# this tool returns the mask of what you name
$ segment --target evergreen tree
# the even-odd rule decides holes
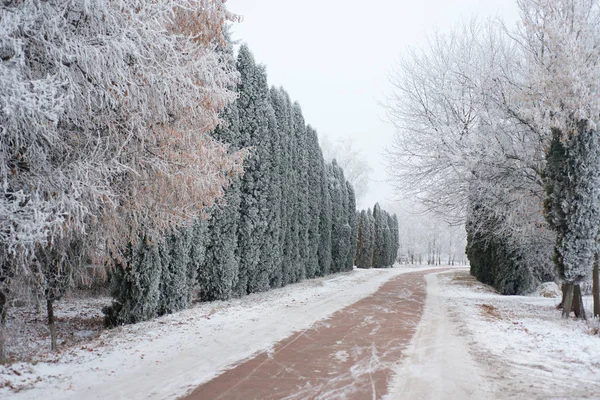
[[[276,118],[280,141],[281,155],[279,172],[281,189],[280,216],[281,264],[275,267],[276,273],[271,278],[271,283],[274,287],[286,285],[293,281],[294,262],[297,258],[297,242],[294,238],[294,210],[297,187],[294,183],[295,175],[293,168],[294,143],[293,138],[293,119],[290,100],[288,94],[282,89],[271,88],[270,93],[270,99]]]
[[[567,294],[564,300],[563,316],[567,317],[570,313],[575,285],[590,277],[597,249],[596,239],[600,222],[600,168],[600,145],[597,132],[589,127],[587,121],[578,121],[576,128],[577,132],[564,139],[562,132],[557,129],[552,130],[552,140],[547,159],[547,165],[544,177],[546,181],[547,200],[545,204],[547,220],[557,234],[554,259],[562,279],[567,285]],[[580,293],[575,300],[580,306],[575,315],[584,317]]]
[[[240,74],[240,82],[238,86],[239,97],[237,101],[240,124],[240,143],[243,148],[253,146],[253,150],[245,162],[245,173],[242,180],[241,187],[240,219],[238,226],[238,238],[239,276],[235,290],[238,295],[244,295],[249,293],[268,290],[270,278],[269,264],[261,263],[261,254],[268,246],[266,234],[269,214],[269,195],[270,183],[269,179],[271,166],[268,154],[270,150],[270,142],[268,90],[264,68],[256,64],[250,51],[246,45],[241,45],[236,66]]]
[[[310,279],[320,274],[319,261],[320,230],[319,226],[321,217],[321,208],[323,205],[321,181],[322,177],[323,157],[319,145],[317,133],[312,127],[308,126],[306,130],[308,163],[307,164],[308,176],[307,185],[308,193],[307,210],[308,234],[308,246],[307,257],[305,261],[306,267],[306,277]]]
[[[378,268],[383,268],[386,264],[386,240],[385,233],[384,224],[387,225],[384,219],[384,215],[378,203],[376,203],[373,210],[374,228],[374,235],[373,258],[373,267]]]
[[[297,190],[297,196],[295,200],[295,226],[297,227],[298,247],[297,258],[294,263],[295,269],[294,283],[303,280],[307,275],[307,262],[309,255],[309,223],[308,168],[307,145],[307,133],[304,118],[299,104],[295,102],[292,107],[293,117],[293,122],[295,154],[293,167],[295,171],[295,179]]]
[[[357,246],[355,255],[354,260],[355,265],[359,265],[360,258],[359,254],[364,245],[364,225],[363,216],[364,210],[356,211],[357,217]]]
[[[347,187],[343,176],[343,172],[334,159],[329,166],[329,187],[332,205],[332,231],[331,235],[332,251],[332,256],[331,273],[343,271],[347,269],[346,265],[351,233],[347,214],[348,205]]]
[[[375,221],[373,215],[370,208],[366,211],[366,219],[367,223],[366,223],[368,234],[367,232],[368,241],[366,242],[365,255],[365,267],[370,268],[374,267],[374,263],[373,258],[374,258],[375,238]]]
[[[368,220],[367,219],[365,210],[361,210],[358,214],[357,221],[357,248],[355,262],[356,266],[360,268],[370,268],[366,255],[367,253],[368,243],[370,239],[369,234]]]
[[[203,223],[206,233],[202,235],[202,224],[196,226],[197,230],[193,244],[197,250],[205,252],[201,262],[198,262],[199,257],[191,257],[196,260],[197,270],[197,277],[200,299],[206,301],[227,299],[234,295],[234,288],[238,280],[239,256],[237,252],[238,238],[238,224],[240,217],[241,187],[241,178],[235,178],[226,192],[222,200],[210,209],[207,221]],[[229,145],[229,151],[233,152],[239,150],[241,146],[238,106],[236,102],[225,109],[221,116],[223,122],[213,131],[212,136],[221,142]],[[201,236],[205,236],[204,242],[206,246],[202,246]]]
[[[398,256],[399,246],[399,224],[398,219],[396,214],[394,214],[392,218],[391,226],[392,232],[392,236],[393,240],[392,245],[392,253],[393,257],[392,261],[392,265],[395,263]]]
[[[357,246],[357,239],[358,231],[357,233],[356,203],[354,190],[352,186],[349,182],[346,182],[346,185],[348,197],[347,211],[346,212],[348,219],[348,225],[350,229],[349,235],[349,239],[348,250],[346,258],[346,269],[351,270],[353,269]]]
[[[124,252],[126,258],[120,262],[125,265],[120,265],[111,272],[110,289],[113,302],[110,306],[103,309],[105,316],[105,322],[107,326],[114,326],[125,324],[134,323],[151,319],[157,316],[160,302],[160,283],[162,272],[162,264],[157,245],[149,241],[148,237],[142,237],[137,244],[129,244]]]
[[[393,266],[396,258],[396,248],[394,242],[395,238],[394,225],[393,216],[386,212],[387,221],[388,241],[388,255],[387,266]]]
[[[324,276],[330,273],[332,261],[332,206],[331,193],[329,187],[329,176],[328,167],[321,155],[319,164],[320,166],[320,177],[321,209],[319,217],[319,238],[318,253],[319,275]],[[318,153],[321,153],[320,148]]]
[[[284,200],[283,185],[283,170],[285,167],[283,163],[283,146],[275,112],[270,100],[270,93],[269,96],[268,118],[270,141],[270,148],[268,152],[271,168],[269,172],[268,208],[267,221],[267,231],[266,246],[261,253],[261,262],[269,272],[268,279],[269,287],[279,287],[281,284],[281,268],[283,260],[283,247],[285,240],[285,235],[282,227],[284,218],[282,205]]]
[[[160,295],[160,300],[158,306],[157,314],[160,315],[172,313],[188,307],[191,297],[191,290],[193,286],[188,280],[191,251],[191,231],[185,228],[170,235],[159,247],[160,260],[162,264],[161,274],[159,287]]]

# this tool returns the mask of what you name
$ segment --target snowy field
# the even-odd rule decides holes
[[[31,363],[17,363],[0,368],[0,398],[31,399],[170,399],[186,393],[200,384],[209,380],[232,365],[270,347],[275,343],[297,331],[309,328],[314,323],[374,292],[392,276],[425,268],[399,267],[391,269],[375,270],[359,270],[307,281],[265,293],[253,294],[241,299],[198,304],[191,309],[151,321],[89,335],[87,342],[81,339],[87,333],[82,331],[76,335],[80,340],[57,355],[47,352],[48,340],[30,344],[29,348],[38,346]],[[86,301],[59,302],[57,315],[64,318],[66,313],[73,317],[80,313],[86,314],[91,310]],[[88,300],[93,303],[103,300]],[[96,313],[100,308],[95,304]]]
[[[388,399],[565,399],[600,398],[600,337],[598,333],[598,321],[562,320],[560,312],[555,308],[561,299],[536,296],[500,296],[470,277],[467,270],[427,276],[428,294],[424,315],[408,351],[408,356],[397,369]],[[591,308],[591,297],[584,298],[588,312]]]

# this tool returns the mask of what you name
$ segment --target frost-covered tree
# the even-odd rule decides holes
[[[384,216],[384,212],[378,203],[376,203],[373,209],[374,231],[373,260],[373,267],[378,268],[386,266],[387,257],[386,248],[387,250],[386,242],[385,229],[384,225],[388,225]]]
[[[348,225],[350,230],[347,256],[346,263],[346,269],[351,270],[355,264],[354,265],[354,261],[356,253],[357,245],[357,235],[358,237],[357,226],[356,201],[355,197],[354,190],[351,184],[347,180],[346,185],[347,193],[348,197],[348,201],[346,213],[348,220]]]
[[[397,240],[395,236],[395,232],[396,230],[394,225],[394,221],[392,215],[386,212],[386,219],[387,219],[386,223],[388,235],[388,254],[387,265],[393,266],[397,255]]]
[[[272,111],[268,98],[269,94],[264,67],[257,65],[252,54],[246,45],[241,45],[236,66],[240,74],[240,82],[238,86],[239,97],[237,101],[239,117],[240,142],[243,147],[253,146],[253,150],[245,163],[245,171],[241,184],[240,219],[238,225],[238,240],[239,274],[236,291],[239,295],[268,290],[270,282],[270,272],[268,263],[261,263],[262,254],[270,245],[267,241],[266,233],[268,228],[270,177],[271,171],[269,118]]]
[[[297,189],[295,203],[295,226],[297,226],[298,244],[298,257],[295,262],[296,269],[295,270],[296,274],[294,278],[295,282],[305,279],[307,275],[309,248],[309,232],[310,220],[309,213],[308,160],[307,135],[305,121],[299,103],[295,102],[292,107],[293,117],[294,145],[295,149],[294,156],[294,161],[292,165],[295,172],[295,182]]]
[[[355,144],[350,137],[339,138],[333,144],[326,135],[320,135],[320,141],[324,157],[326,162],[331,162],[334,158],[344,171],[346,179],[350,182],[355,191],[356,199],[360,202],[368,192],[368,188],[369,178],[372,170],[367,161],[367,157],[360,150],[356,148]]]
[[[226,192],[223,201],[211,208],[206,225],[205,257],[198,270],[199,296],[201,300],[223,300],[231,297],[238,278],[239,261],[237,252],[238,238],[238,228],[241,184],[239,179],[235,179]],[[211,135],[216,139],[229,145],[230,151],[234,151],[240,148],[239,118],[237,104],[235,103],[226,108],[222,116],[224,122],[216,128]]]
[[[2,263],[3,287],[9,287],[11,277],[30,274],[36,249],[76,237],[85,238],[87,250],[94,260],[126,265],[124,249],[144,235],[150,235],[152,242],[159,241],[173,229],[188,222],[205,206],[209,206],[221,195],[231,179],[230,173],[241,171],[241,153],[228,154],[225,147],[206,135],[218,122],[217,113],[236,96],[229,88],[237,82],[237,72],[228,66],[228,59],[215,51],[226,22],[237,18],[225,9],[221,0],[160,0],[148,3],[133,1],[114,2],[109,0],[40,2],[35,0],[4,3],[0,15],[0,107],[3,111],[0,115],[0,176],[2,191],[0,198],[0,251],[7,262]]]
[[[188,282],[191,251],[191,242],[192,236],[189,228],[184,228],[170,235],[159,248],[160,261],[162,265],[161,272],[159,289],[160,293],[160,299],[157,311],[157,315],[169,314],[189,307],[191,296],[191,290],[195,282]]]
[[[105,325],[112,326],[134,323],[151,319],[157,316],[161,299],[160,286],[162,271],[162,261],[158,249],[157,243],[153,243],[148,237],[144,237],[135,244],[127,244],[122,261],[128,264],[118,266],[111,272],[110,289],[113,300],[111,305],[103,309],[105,316]]]
[[[350,229],[348,225],[347,210],[347,190],[345,181],[343,178],[343,172],[334,159],[328,166],[328,174],[329,186],[332,208],[331,250],[332,255],[331,270],[334,273],[346,270],[346,265],[349,242]]]
[[[526,1],[520,1],[522,24],[519,38],[525,54],[524,72],[528,85],[523,88],[523,93],[530,101],[521,113],[543,128],[550,141],[546,179],[548,221],[557,234],[555,250],[555,260],[562,278],[567,285],[566,296],[564,300],[563,317],[569,317],[575,287],[580,281],[591,278],[597,246],[596,240],[600,221],[598,190],[600,175],[598,128],[600,105],[597,100],[600,93],[600,55],[597,50],[600,43],[600,4],[594,0]],[[563,171],[553,164],[561,151],[564,158]],[[576,297],[581,308],[575,313],[584,318],[580,294]]]
[[[320,230],[321,209],[324,205],[323,200],[322,178],[324,165],[323,158],[319,145],[317,133],[312,127],[308,126],[306,130],[307,164],[307,206],[308,238],[308,245],[306,261],[306,275],[309,279],[314,277],[320,275],[319,260]]]
[[[321,194],[321,204],[319,220],[319,239],[318,252],[319,276],[324,276],[330,273],[332,261],[332,205],[331,194],[329,188],[329,181],[328,168],[322,157],[319,164],[320,168],[320,182],[319,186]]]
[[[281,227],[282,223],[282,213],[281,206],[283,195],[281,188],[282,151],[282,144],[275,113],[270,101],[270,95],[267,93],[268,109],[267,119],[269,131],[268,132],[269,138],[268,142],[262,144],[263,148],[263,158],[268,160],[269,169],[268,171],[268,183],[266,201],[266,237],[261,252],[260,264],[263,269],[263,276],[261,280],[265,284],[264,289],[267,290],[272,287],[278,287],[280,280],[280,274],[283,255],[282,247],[283,241],[283,236]]]
[[[214,50],[213,42],[221,39],[218,31],[204,30],[206,41],[196,41],[177,32],[176,19],[195,11],[213,22],[215,30],[231,17],[220,1],[166,0],[145,4],[128,1],[117,3],[108,0],[40,2],[31,0],[5,4],[2,10],[0,44],[3,54],[3,67],[0,73],[0,103],[5,111],[0,118],[3,133],[0,143],[0,174],[4,193],[0,198],[0,224],[0,241],[12,255],[29,255],[37,244],[44,244],[67,229],[82,232],[91,240],[101,240],[103,245],[91,247],[118,253],[124,244],[139,233],[142,226],[157,238],[178,224],[190,220],[196,211],[188,204],[210,205],[228,183],[228,172],[236,168],[239,157],[227,154],[224,148],[205,135],[217,121],[217,112],[235,97],[227,88],[238,76]]]
[[[527,284],[532,286],[542,280],[552,278],[551,256],[554,237],[543,217],[544,190],[541,175],[544,168],[547,133],[522,111],[530,105],[522,89],[529,86],[523,68],[524,52],[498,24],[482,24],[475,21],[458,28],[447,35],[437,34],[430,38],[427,47],[410,53],[399,65],[398,75],[392,80],[397,89],[390,102],[389,116],[396,126],[396,135],[390,155],[390,164],[399,192],[419,200],[426,210],[436,213],[453,222],[460,223],[469,220],[470,229],[485,240],[507,247],[501,251],[526,270]],[[473,210],[472,203],[482,208],[476,215],[468,215]],[[517,285],[525,291],[525,285]]]
[[[71,239],[56,241],[50,245],[38,248],[33,266],[34,274],[33,281],[40,286],[38,290],[43,293],[43,297],[46,301],[47,318],[50,332],[51,348],[54,352],[58,350],[57,335],[55,324],[54,307],[54,302],[61,299],[65,294],[73,285],[75,271],[80,270],[87,261],[85,244],[87,243],[81,238]]]
[[[370,219],[367,215],[367,211],[361,210],[358,216],[358,236],[357,245],[356,266],[360,268],[372,268],[372,245],[373,239],[372,235],[373,233]]]
[[[392,217],[391,225],[392,237],[392,265],[397,261],[400,243],[399,233],[400,231],[398,218],[395,213]]]

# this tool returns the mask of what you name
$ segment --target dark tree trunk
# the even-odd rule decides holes
[[[599,256],[597,252],[594,259],[593,274],[593,317],[600,317],[600,305],[599,270]]]
[[[559,309],[563,309],[566,296],[567,292],[567,285],[566,283],[562,283],[561,287],[562,297],[560,302],[557,306],[556,308]]]
[[[5,346],[6,338],[6,332],[5,332],[7,312],[8,307],[7,294],[0,289],[0,363],[6,362],[7,358]]]
[[[564,286],[566,286],[566,292],[564,295],[562,315],[563,318],[569,318],[570,313],[572,309],[574,289],[575,284],[573,283],[565,283]]]
[[[47,304],[48,322],[50,330],[51,338],[51,350],[55,352],[57,351],[57,341],[55,325],[55,320],[53,310],[53,300],[47,300]]]
[[[579,283],[574,286],[572,311],[574,312],[576,318],[586,319],[585,310],[583,305],[581,289]]]

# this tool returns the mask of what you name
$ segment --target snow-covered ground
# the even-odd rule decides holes
[[[44,350],[36,353],[32,363],[17,363],[0,368],[0,398],[35,399],[170,399],[184,394],[241,361],[300,330],[306,329],[340,309],[374,293],[385,281],[399,274],[424,268],[398,267],[384,270],[359,270],[304,282],[268,292],[250,295],[244,298],[200,304],[188,310],[147,322],[106,331],[90,337],[89,341],[81,342],[56,356]]]
[[[562,320],[555,306],[561,299],[536,296],[501,296],[469,277],[467,269],[428,276],[428,296],[422,320],[407,352],[407,358],[396,368],[396,376],[391,386],[387,399],[562,399],[600,398],[600,339],[597,321]],[[587,309],[591,308],[591,299],[586,297]]]

